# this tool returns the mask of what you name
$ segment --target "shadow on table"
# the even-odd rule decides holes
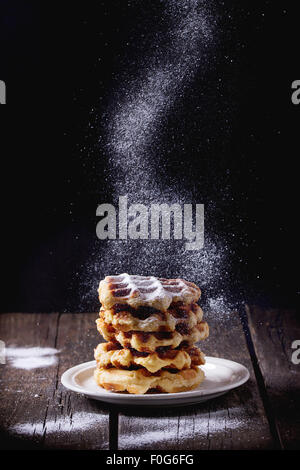
[[[0,430],[0,450],[41,450],[42,448],[41,443],[32,441],[32,439],[21,436],[16,435],[4,430]]]
[[[223,395],[204,402],[184,405],[172,405],[171,403],[166,405],[142,405],[140,406],[135,403],[134,405],[118,405],[105,403],[98,401],[99,410],[103,410],[103,406],[114,412],[138,417],[145,416],[152,416],[156,415],[158,416],[177,415],[182,412],[186,414],[196,412],[198,413],[202,411],[205,413],[212,409],[217,410],[226,410],[240,406],[246,407],[253,400],[252,387],[255,382],[250,378],[248,382],[237,389],[232,390]],[[95,407],[95,400],[91,400],[94,404]]]

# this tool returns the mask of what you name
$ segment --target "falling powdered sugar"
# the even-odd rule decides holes
[[[174,181],[166,176],[166,163],[160,155],[166,150],[166,144],[162,144],[162,137],[169,114],[176,111],[176,105],[184,100],[185,92],[197,74],[204,77],[213,59],[214,40],[217,33],[216,20],[211,9],[213,5],[201,0],[168,0],[163,3],[161,20],[163,26],[158,33],[152,34],[150,29],[146,34],[150,35],[147,49],[141,54],[139,67],[132,73],[126,70],[130,63],[124,65],[125,71],[117,87],[112,93],[110,103],[102,118],[104,132],[98,140],[104,145],[104,150],[107,160],[107,168],[103,177],[109,185],[110,199],[116,205],[119,196],[127,196],[130,202],[149,205],[153,203],[182,204],[194,202],[197,189],[190,180],[181,179],[180,184],[174,184]],[[213,229],[208,216],[205,220],[205,239],[203,248],[189,252],[184,249],[184,242],[180,240],[148,240],[144,239],[126,240],[94,240],[85,264],[81,266],[80,304],[79,309],[95,309],[97,306],[95,293],[100,279],[125,272],[132,274],[170,278],[183,278],[199,285],[207,297],[221,295],[225,296],[226,284],[230,267],[230,251],[226,242]],[[184,164],[184,154],[180,163]]]
[[[204,2],[200,0],[184,0],[180,2],[173,0],[166,0],[164,7],[164,18],[167,28],[159,38],[155,37],[151,49],[142,60],[141,69],[136,75],[122,81],[107,116],[107,139],[106,143],[111,171],[109,177],[113,183],[111,189],[117,195],[143,193],[145,188],[151,188],[152,194],[168,192],[170,188],[163,189],[160,185],[160,180],[157,176],[159,164],[163,166],[163,162],[156,163],[158,145],[157,138],[170,111],[174,106],[177,100],[183,98],[185,90],[201,66],[205,68],[207,64],[206,56],[208,47],[212,43],[214,32],[213,18]]]

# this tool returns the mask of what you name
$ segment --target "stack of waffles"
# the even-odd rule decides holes
[[[97,364],[94,375],[97,384],[106,389],[117,392],[126,391],[133,394],[141,394],[155,390],[159,392],[172,393],[190,390],[198,386],[204,379],[204,374],[199,366],[205,363],[204,354],[193,344],[208,337],[209,331],[207,323],[202,321],[203,313],[197,302],[201,294],[200,289],[194,284],[181,279],[168,279],[123,274],[116,276],[109,276],[100,282],[99,291],[99,298],[102,305],[97,323],[97,328],[107,342],[99,344],[95,350],[95,357]]]

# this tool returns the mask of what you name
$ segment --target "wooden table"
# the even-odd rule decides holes
[[[247,383],[223,396],[208,402],[187,407],[142,409],[110,406],[69,391],[62,386],[60,380],[61,374],[71,366],[93,359],[93,349],[101,339],[95,328],[96,313],[74,314],[65,313],[37,314],[1,314],[0,319],[0,339],[6,342],[6,364],[0,364],[1,381],[0,422],[2,448],[84,449],[129,450],[266,449],[300,449],[300,364],[293,364],[291,358],[294,351],[291,346],[294,340],[300,340],[300,324],[293,310],[265,309],[255,306],[246,306],[246,312],[233,312],[225,318],[207,313],[206,318],[211,328],[210,338],[200,345],[206,354],[235,360],[245,365],[250,371],[250,379]]]

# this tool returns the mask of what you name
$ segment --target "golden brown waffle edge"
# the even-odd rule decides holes
[[[129,368],[132,366],[140,366],[146,368],[149,372],[154,373],[164,368],[168,368],[180,370],[193,366],[205,364],[205,359],[203,354],[198,347],[192,347],[184,349],[170,349],[166,348],[158,352],[144,353],[131,349],[124,349],[115,343],[110,342],[108,343],[100,343],[95,350],[94,355],[98,368],[108,368],[115,367],[119,369],[124,368],[124,369]]]
[[[159,392],[168,393],[176,393],[191,390],[198,386],[205,378],[204,372],[198,367],[194,367],[187,369],[175,372],[171,372],[166,370],[161,370],[155,374],[149,374],[145,369],[131,370],[126,370],[113,368],[109,369],[102,369],[96,368],[94,372],[94,377],[97,384],[107,390],[115,392],[123,392],[127,391],[131,394],[144,394],[151,389],[155,389]]]

